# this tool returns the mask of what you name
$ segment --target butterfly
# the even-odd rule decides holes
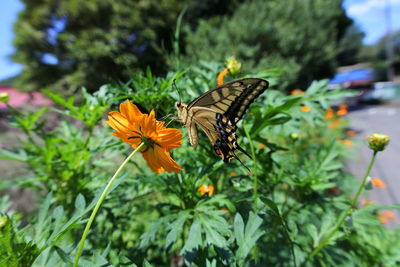
[[[237,144],[237,136],[236,134],[237,124],[243,116],[252,102],[268,88],[269,84],[266,80],[255,78],[245,78],[226,83],[215,88],[201,95],[188,104],[184,104],[180,102],[175,103],[178,113],[178,117],[187,129],[190,141],[192,147],[196,147],[198,143],[198,137],[196,127],[197,124],[207,136],[215,152],[220,155],[224,162],[229,162],[231,158],[236,158],[242,163],[235,153],[236,149],[251,157],[246,151]]]

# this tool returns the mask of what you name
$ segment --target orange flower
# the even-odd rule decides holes
[[[210,185],[211,186],[207,185],[204,185],[202,186],[197,190],[202,196],[206,194],[209,196],[212,196],[214,193],[214,186]]]
[[[396,219],[393,212],[392,211],[384,210],[382,211],[380,211],[378,215],[378,219],[381,223],[386,224],[390,221],[389,220],[395,221]]]
[[[379,216],[378,214],[378,219],[381,223],[386,224],[388,223],[388,221],[386,217],[380,214]]]
[[[347,139],[345,139],[341,141],[348,147],[351,147],[353,145],[351,140]]]
[[[218,74],[217,81],[218,85],[220,85],[224,84],[223,79],[224,79],[224,75],[225,76],[229,73],[229,69],[227,68],[225,69]]]
[[[300,110],[304,111],[305,112],[310,112],[311,110],[311,108],[307,106],[303,106],[299,108],[301,109]]]
[[[338,118],[332,121],[328,124],[328,127],[332,129],[335,128],[341,123],[341,119]]]
[[[349,130],[344,133],[348,136],[353,136],[357,134],[358,133],[352,130]]]
[[[348,109],[348,105],[346,104],[341,104],[340,106],[339,104],[339,109],[342,109],[347,110]]]
[[[371,205],[374,203],[370,201],[365,199],[363,199],[360,201],[361,205],[366,206]]]
[[[347,114],[349,112],[345,109],[339,109],[336,113],[336,115],[341,116],[343,116]]]
[[[374,187],[382,188],[386,188],[386,185],[381,179],[377,178],[373,178],[372,177],[371,182]]]
[[[304,91],[299,89],[294,89],[296,90],[292,90],[291,93],[292,96],[295,96],[299,94],[300,95],[304,95]]]
[[[395,216],[393,212],[388,210],[384,210],[383,212],[382,210],[382,214],[387,218],[392,220],[396,220]]]
[[[261,148],[267,148],[267,146],[265,144],[261,143],[260,142],[258,146]]]
[[[113,111],[109,113],[107,124],[111,126],[115,130],[112,134],[131,146],[135,149],[142,143],[145,143],[144,147],[140,151],[149,166],[154,172],[159,173],[164,171],[171,172],[179,172],[183,170],[170,156],[170,149],[180,147],[182,143],[182,134],[178,129],[168,128],[164,128],[164,122],[160,122],[155,119],[155,113],[153,109],[149,114],[144,114],[133,104],[128,99],[125,103],[120,104],[120,112],[116,111]]]
[[[334,113],[333,109],[330,108],[326,110],[325,117],[327,119],[329,119],[333,117]]]
[[[235,172],[231,172],[229,175],[232,177],[238,176],[239,175]]]

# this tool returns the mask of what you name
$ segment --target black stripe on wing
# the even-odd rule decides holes
[[[248,82],[246,78],[241,81],[243,87],[245,88],[239,96],[233,101],[231,105],[228,109],[224,114],[231,122],[235,127],[237,123],[242,118],[251,103],[268,88],[268,82],[264,80],[260,79],[252,79]]]

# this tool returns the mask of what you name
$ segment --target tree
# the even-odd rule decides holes
[[[187,20],[190,25],[195,26],[198,17],[208,18],[228,13],[233,10],[235,0],[212,0],[202,1],[188,0],[184,1],[172,0],[72,0],[60,1],[56,0],[38,1],[23,0],[26,8],[19,14],[18,21],[14,24],[15,35],[14,44],[17,50],[13,55],[14,61],[23,64],[24,68],[15,85],[24,90],[35,90],[45,88],[52,90],[73,90],[83,85],[90,90],[95,90],[101,85],[112,80],[128,81],[133,72],[140,71],[150,65],[154,73],[159,74],[166,72],[167,65],[165,56],[171,49],[172,34],[175,27],[178,14],[187,6]]]
[[[391,68],[392,74],[396,76],[400,76],[400,30],[389,35],[385,35],[380,38],[376,44],[372,45],[367,45],[362,47],[358,54],[358,58],[362,61],[369,62],[373,68],[376,76],[376,80],[381,81],[386,81],[389,79],[388,74],[388,68]]]
[[[348,27],[343,37],[339,42],[339,52],[337,56],[338,64],[341,66],[350,65],[358,63],[359,59],[358,58],[358,54],[361,50],[363,44],[362,41],[365,35],[359,28],[357,25],[354,24]]]
[[[346,29],[353,22],[346,15],[343,9],[341,0],[288,0],[284,1],[276,0],[255,0],[242,3],[231,16],[227,15],[213,18],[207,21],[202,20],[196,29],[186,29],[186,60],[187,64],[203,59],[223,61],[227,56],[234,55],[243,62],[244,72],[254,72],[273,67],[281,68],[284,72],[282,82],[284,87],[296,84],[304,86],[314,79],[328,77],[333,74],[336,66],[336,56],[338,52],[338,44],[345,33]]]

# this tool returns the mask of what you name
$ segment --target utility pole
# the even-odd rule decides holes
[[[394,74],[392,66],[393,51],[392,34],[391,13],[391,5],[390,0],[386,0],[386,4],[384,16],[385,16],[386,26],[386,41],[385,46],[386,58],[387,68],[386,66],[387,74],[387,78],[389,81],[393,80]]]

